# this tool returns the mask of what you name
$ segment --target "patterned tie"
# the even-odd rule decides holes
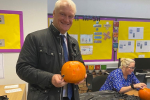
[[[65,42],[64,39],[66,39],[65,35],[61,35],[63,43],[62,46],[63,44],[63,49],[65,61],[66,63],[68,60],[68,56],[67,47]],[[71,100],[72,94],[72,87],[70,83],[68,83],[67,86],[68,92],[68,96],[69,100]]]

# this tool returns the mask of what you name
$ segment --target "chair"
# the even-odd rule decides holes
[[[137,74],[139,75],[135,75],[140,82],[143,83],[147,84],[146,74]]]
[[[90,90],[92,90],[92,87],[93,75],[92,73],[88,73],[87,76],[86,81],[86,85],[88,89],[87,92]]]
[[[121,65],[121,60],[120,62],[121,58],[119,58],[118,61],[118,69]]]
[[[92,84],[92,92],[96,91],[100,91],[99,90],[103,84],[104,84],[106,80],[108,75],[99,75],[101,76],[97,76],[93,79]]]

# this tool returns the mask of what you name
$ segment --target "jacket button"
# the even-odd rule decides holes
[[[58,91],[59,93],[59,90]]]
[[[76,90],[76,89],[77,88],[73,89]]]
[[[42,52],[42,50],[39,51]]]
[[[45,93],[47,93],[47,90],[45,90]]]

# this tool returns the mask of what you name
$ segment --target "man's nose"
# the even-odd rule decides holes
[[[69,20],[69,16],[66,16],[65,18],[65,22],[69,22],[70,18]]]

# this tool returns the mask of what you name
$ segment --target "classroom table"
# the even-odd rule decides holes
[[[24,84],[19,84],[19,87],[17,87],[22,89],[22,91],[11,93],[5,93],[5,90],[9,90],[14,89],[16,88],[10,88],[12,89],[8,88],[10,89],[4,89],[5,86],[10,86],[8,85],[0,85],[0,96],[5,95],[7,95],[7,98],[9,98],[9,100],[26,100],[26,85]]]
[[[139,96],[138,93],[138,91],[136,90],[129,90],[131,91],[124,93],[130,95]]]

